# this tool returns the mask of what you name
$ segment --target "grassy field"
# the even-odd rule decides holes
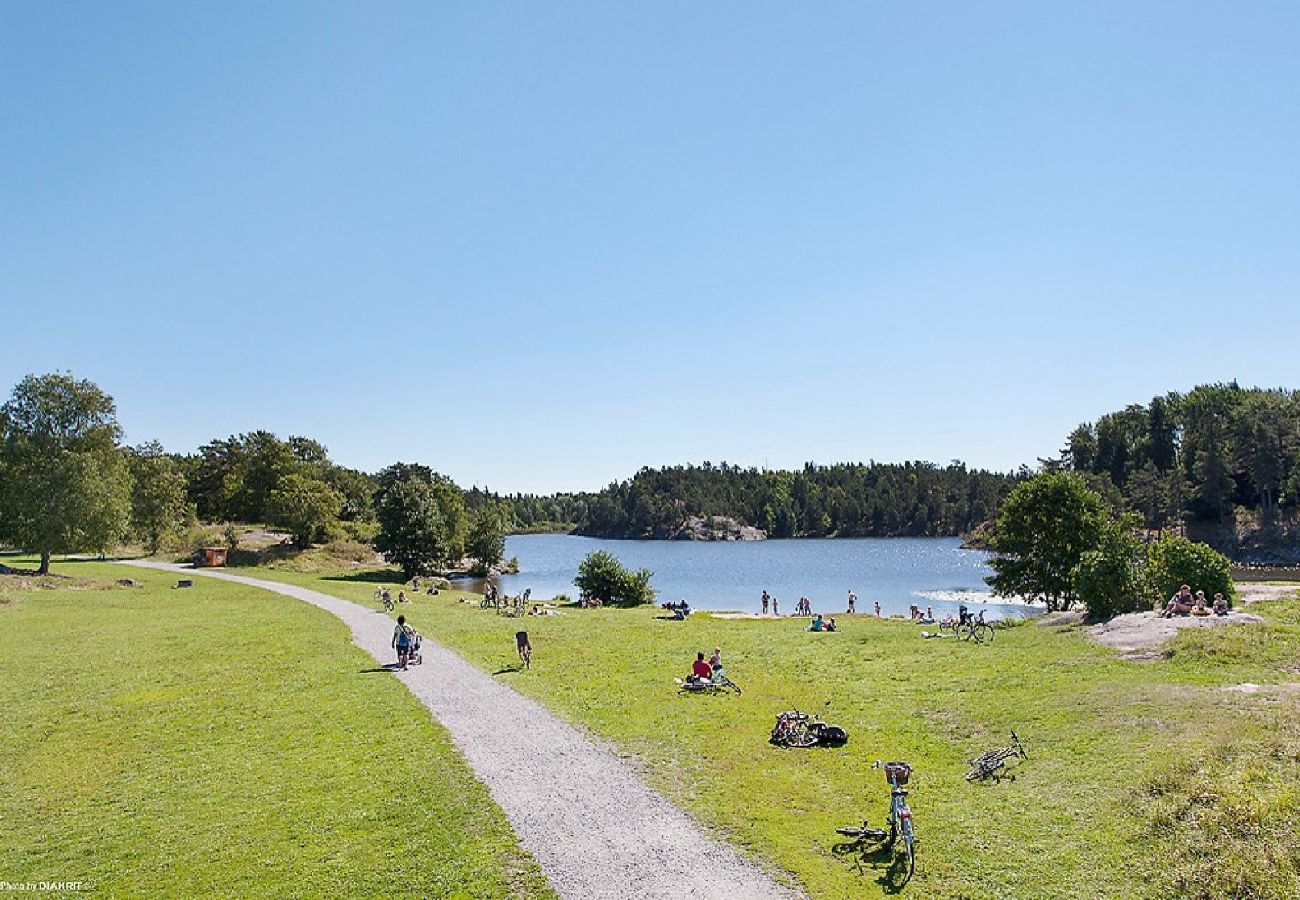
[[[945,897],[1293,897],[1300,893],[1300,698],[1285,683],[1300,681],[1300,598],[1253,605],[1269,623],[1183,633],[1166,660],[1127,662],[1089,641],[1078,628],[1027,624],[1000,630],[992,646],[921,640],[914,625],[865,617],[840,617],[842,633],[810,635],[799,621],[724,620],[698,615],[685,622],[664,621],[657,609],[572,611],[557,617],[503,619],[448,591],[437,597],[420,597],[403,610],[420,630],[622,749],[667,796],[774,869],[790,873],[812,896],[837,897],[898,894]],[[835,827],[882,817],[888,798],[882,776],[868,768],[876,758],[905,758],[915,765],[911,799],[919,842],[917,875],[905,886],[897,860],[887,853],[851,854],[838,847]],[[850,743],[840,750],[782,751],[765,743],[775,712],[792,707],[821,712],[850,731]],[[677,696],[671,678],[685,673],[695,652],[721,645],[730,675],[745,687],[743,697]],[[1025,739],[1031,759],[1001,783],[967,784],[965,759],[1003,742],[1013,727]],[[368,604],[380,572],[352,570],[333,573],[258,572]],[[513,633],[526,626],[536,651],[531,671],[514,671]],[[1244,682],[1266,686],[1254,693],[1231,689]]]
[[[193,589],[174,590],[169,575],[93,563],[61,563],[54,567],[61,577],[40,580],[0,577],[0,881],[79,881],[100,896],[335,896],[534,897],[551,895],[536,865],[522,852],[504,817],[418,701],[351,643],[345,626],[320,610],[258,590],[201,579]],[[113,586],[121,576],[137,579],[142,588]]]

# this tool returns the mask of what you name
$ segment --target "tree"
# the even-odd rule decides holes
[[[464,547],[465,515],[462,495],[454,486],[442,479],[428,481],[419,473],[397,480],[391,480],[378,496],[377,505],[378,533],[374,545],[388,561],[400,566],[406,578],[430,572],[459,559]]]
[[[113,399],[88,380],[75,380],[69,373],[39,376],[29,375],[16,386],[9,401],[0,408],[0,537],[18,546],[41,553],[40,574],[48,574],[51,554],[104,550],[121,539],[126,532],[130,508],[130,475],[117,444],[120,434]]]
[[[645,568],[633,572],[624,568],[613,554],[603,550],[590,553],[579,565],[574,582],[584,596],[621,606],[630,606],[653,602],[656,593],[649,583],[653,573]]]
[[[474,570],[477,574],[486,575],[494,565],[500,562],[504,555],[507,526],[507,513],[498,503],[487,503],[475,510],[471,517],[466,544],[466,554],[475,560]]]
[[[322,480],[295,473],[282,476],[271,493],[268,502],[268,512],[271,523],[290,530],[296,547],[305,548],[324,538],[337,523],[343,498]]]
[[[1223,593],[1230,603],[1235,599],[1235,591],[1231,575],[1229,559],[1207,545],[1191,541],[1179,536],[1167,535],[1150,547],[1150,588],[1149,599],[1158,604],[1174,594],[1182,584],[1188,584],[1195,590],[1203,590],[1210,599],[1216,593]]]
[[[1095,618],[1108,618],[1123,613],[1149,608],[1146,574],[1147,552],[1135,533],[1138,522],[1133,518],[1107,522],[1103,525],[1096,548],[1083,553],[1075,576],[1078,598],[1087,608],[1089,615]]]
[[[1018,485],[1008,496],[997,519],[990,543],[996,555],[989,562],[995,574],[986,579],[996,595],[1025,597],[1045,601],[1049,611],[1068,609],[1077,598],[1077,572],[1084,553],[1097,549],[1107,514],[1104,500],[1087,488],[1082,477],[1074,473],[1046,473]]]
[[[132,479],[130,527],[151,555],[157,553],[163,540],[177,531],[186,519],[187,508],[185,492],[186,481],[174,459],[166,454],[160,444],[155,441],[128,451],[127,460]]]

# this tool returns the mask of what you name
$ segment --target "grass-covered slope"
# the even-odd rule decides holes
[[[119,566],[68,562],[54,568],[74,578],[34,580],[0,576],[0,877],[10,881],[80,881],[101,896],[367,896],[478,897],[550,896],[538,868],[520,849],[504,817],[421,705],[351,642],[345,626],[318,609],[263,591],[202,579],[192,589],[172,590],[173,576]],[[115,587],[113,579],[135,578],[143,587]]]
[[[770,865],[790,872],[817,897],[870,896],[897,892],[926,897],[1292,897],[1300,893],[1300,712],[1288,682],[1300,681],[1300,600],[1254,604],[1270,623],[1183,633],[1166,661],[1132,663],[1093,643],[1077,628],[1031,624],[1000,630],[992,647],[920,638],[916,626],[866,617],[838,617],[842,633],[810,635],[799,621],[723,620],[697,615],[684,622],[663,621],[658,610],[570,610],[563,616],[506,620],[448,591],[402,609],[420,630],[633,755],[655,787]],[[888,799],[883,777],[868,768],[876,758],[906,758],[916,767],[911,800],[920,841],[917,874],[906,887],[887,853],[855,858],[837,853],[835,828],[868,817],[879,823]],[[787,751],[765,743],[775,712],[792,707],[821,711],[829,700],[828,719],[849,729],[851,741],[841,750]],[[721,645],[730,675],[745,687],[740,697],[677,696],[671,678],[685,673],[695,652]],[[1003,741],[1014,727],[1032,754],[1013,779],[990,785],[965,783],[966,759]],[[369,604],[378,573],[264,574]],[[527,628],[535,650],[532,670],[516,672],[513,634]],[[1265,686],[1257,692],[1224,690],[1246,682]]]

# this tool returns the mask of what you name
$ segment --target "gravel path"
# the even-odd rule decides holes
[[[426,638],[422,647],[425,664],[395,674],[447,729],[457,747],[506,814],[525,848],[533,855],[560,896],[568,898],[679,898],[683,897],[788,898],[795,896],[734,850],[708,837],[697,824],[645,785],[617,757],[541,707]],[[390,646],[394,622],[386,615],[310,589],[221,572],[136,560],[132,565],[221,579],[266,589],[313,604],[337,616],[351,628],[355,643],[384,664],[395,659]]]

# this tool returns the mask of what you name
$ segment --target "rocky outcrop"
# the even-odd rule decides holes
[[[676,527],[659,529],[654,536],[658,539],[700,541],[755,541],[764,540],[768,537],[762,529],[742,524],[733,518],[721,516],[702,517],[698,516],[688,516]]]

